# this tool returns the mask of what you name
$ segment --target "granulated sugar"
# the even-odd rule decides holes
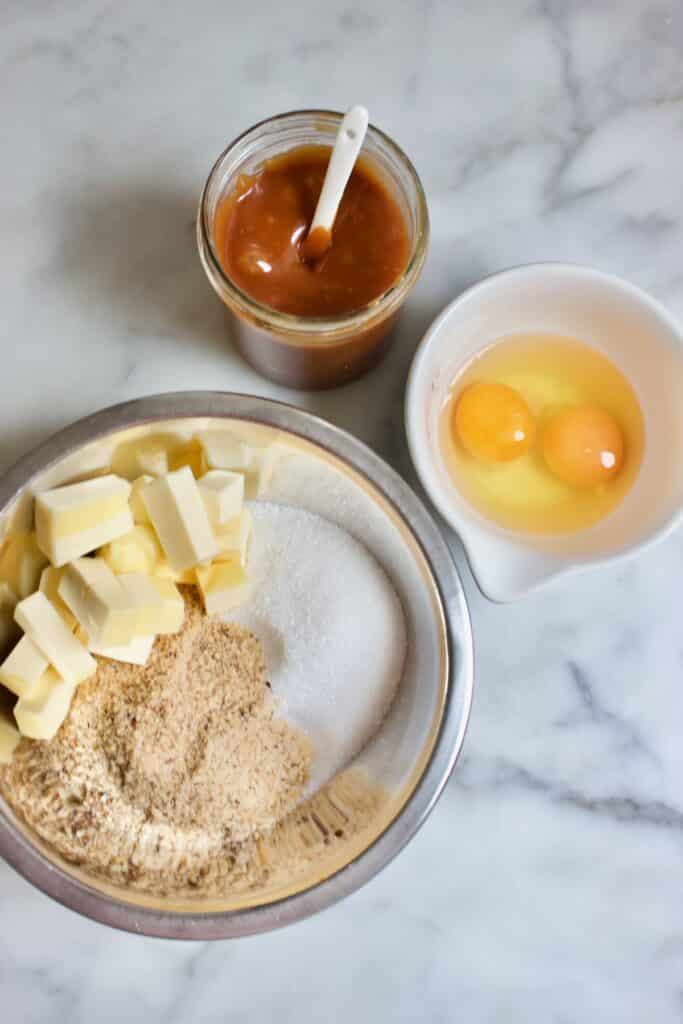
[[[314,747],[309,793],[325,783],[362,749],[386,714],[401,676],[406,652],[406,629],[400,601],[385,572],[363,545],[331,522],[299,508],[260,502],[251,505],[254,523],[248,570],[253,583],[253,597],[229,618],[252,630],[262,643],[275,696],[279,699],[281,712],[307,733]]]

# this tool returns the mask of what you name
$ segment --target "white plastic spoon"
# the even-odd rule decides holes
[[[332,230],[340,202],[363,143],[368,125],[368,110],[361,106],[356,106],[347,112],[341,122],[327,169],[325,177],[312,222],[302,247],[304,258],[312,261],[319,260],[331,246],[332,238]]]

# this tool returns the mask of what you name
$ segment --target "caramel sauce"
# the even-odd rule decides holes
[[[301,251],[305,260],[315,263],[321,260],[324,255],[329,251],[332,243],[332,234],[330,230],[324,227],[318,226],[309,231],[301,247]]]
[[[244,292],[263,305],[285,313],[306,317],[333,317],[357,311],[385,293],[402,274],[409,260],[410,244],[406,222],[396,200],[367,161],[358,159],[341,201],[333,229],[331,244],[316,245],[321,239],[307,238],[331,152],[330,147],[312,146],[292,150],[269,161],[253,176],[240,176],[234,190],[218,205],[214,233],[219,261],[226,275]]]

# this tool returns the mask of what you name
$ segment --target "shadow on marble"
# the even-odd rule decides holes
[[[396,470],[415,488],[416,478],[407,446],[404,422],[404,402],[406,381],[416,349],[430,324],[447,303],[469,283],[451,279],[440,288],[431,290],[430,295],[415,295],[404,308],[393,343],[386,357],[377,367],[359,380],[346,386],[328,391],[297,394],[297,403],[358,437],[389,461]]]
[[[230,336],[225,310],[212,291],[199,261],[195,233],[198,193],[147,183],[122,181],[116,188],[86,190],[65,203],[59,264],[64,285],[77,293],[80,301],[93,304],[101,315],[105,315],[129,342],[137,337],[143,338],[148,353],[152,338],[157,338],[166,346],[170,340],[182,345],[203,346],[215,352],[229,346]]]
[[[200,348],[216,357],[226,356],[225,367],[239,368],[240,388],[268,394],[300,406],[353,433],[389,460],[414,485],[415,478],[407,449],[403,420],[403,404],[406,378],[417,345],[432,320],[449,301],[471,282],[471,275],[452,269],[448,252],[440,250],[435,240],[426,273],[405,307],[392,348],[381,364],[359,381],[332,391],[312,393],[289,390],[265,383],[246,369],[247,365],[232,346],[228,315],[207,281],[196,250],[195,225],[198,193],[148,182],[121,182],[104,190],[92,186],[65,203],[57,272],[62,284],[77,294],[79,302],[92,305],[99,320],[107,319],[121,343],[129,348],[132,364],[139,355],[148,363],[158,349],[160,359],[172,342],[182,349]]]

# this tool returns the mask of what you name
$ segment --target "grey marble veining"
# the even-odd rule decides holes
[[[296,401],[363,437],[414,481],[401,428],[405,373],[419,336],[440,308],[466,285],[496,268],[541,258],[588,262],[631,278],[683,315],[683,7],[675,0],[458,0],[367,0],[365,4],[277,3],[110,4],[0,1],[0,264],[2,385],[0,469],[60,425],[106,404],[160,390],[213,387],[258,392]],[[230,944],[171,944],[114,933],[60,908],[0,865],[0,1019],[8,1024],[119,1022],[399,1021],[584,1024],[683,1020],[683,743],[681,588],[683,539],[679,533],[634,562],[571,579],[507,608],[492,606],[477,593],[452,537],[468,587],[476,638],[476,700],[463,758],[435,814],[407,850],[374,882],[340,906],[282,933]],[[237,359],[227,343],[222,312],[203,277],[194,246],[194,213],[199,190],[215,155],[237,131],[276,111],[309,105],[340,108],[360,100],[413,157],[427,189],[433,225],[431,253],[393,351],[380,369],[344,391],[302,396],[268,385]]]

